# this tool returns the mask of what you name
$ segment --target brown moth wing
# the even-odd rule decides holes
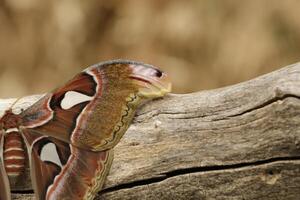
[[[53,185],[48,189],[47,199],[54,199],[87,200],[93,200],[97,193],[102,187],[110,169],[113,158],[113,150],[109,150],[98,152],[93,152],[75,147],[71,146],[72,155],[70,158],[70,160],[62,171],[57,180],[55,180]]]
[[[166,74],[155,68],[146,64],[129,61],[114,61],[97,64],[88,68],[76,76],[64,86],[47,95],[35,104],[21,114],[23,121],[23,129],[29,129],[33,133],[37,133],[54,137],[78,147],[88,150],[97,151],[107,150],[115,146],[127,129],[134,115],[137,106],[142,103],[145,99],[160,97],[170,91],[171,85]]]
[[[10,190],[9,182],[8,177],[5,171],[3,156],[3,150],[4,136],[2,131],[0,131],[0,200],[9,200],[11,199]]]
[[[73,199],[71,200],[93,199],[97,192],[101,189],[112,162],[112,151],[94,152],[79,149],[69,144],[50,137],[35,134],[25,131],[23,136],[26,138],[27,144],[30,148],[29,156],[31,167],[31,176],[36,197],[36,199],[42,200],[47,199]]]

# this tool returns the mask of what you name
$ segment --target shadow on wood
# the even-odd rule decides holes
[[[143,106],[137,113],[133,123],[121,141],[115,148],[115,158],[109,175],[104,188],[96,199],[107,199],[112,200],[123,199],[298,199],[300,194],[300,64],[295,64],[246,82],[223,88],[213,90],[181,95],[171,94],[162,99],[153,101]],[[25,107],[36,100],[37,96],[24,98],[18,107]],[[31,199],[33,194],[24,194],[20,191],[14,195],[15,199]],[[0,105],[2,110],[7,106],[8,100]]]

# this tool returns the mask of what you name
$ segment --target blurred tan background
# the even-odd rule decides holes
[[[247,80],[300,60],[300,1],[294,0],[254,0],[250,1],[232,0],[154,0],[150,1],[140,0],[132,0],[128,1],[120,0],[103,1],[97,0],[54,0],[50,1],[28,0],[0,0],[0,98],[13,97],[50,91],[65,82],[82,69],[97,62],[111,59],[122,58],[138,60],[158,66],[170,74],[174,84],[174,92],[183,93],[219,87],[236,83]]]

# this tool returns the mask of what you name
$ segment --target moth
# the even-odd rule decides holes
[[[17,114],[12,107],[6,111],[0,119],[0,200],[11,200],[10,186],[23,177],[27,163],[30,167],[30,175],[36,199],[42,200],[47,199],[70,199],[74,200],[93,199],[102,186],[110,167],[113,157],[112,148],[118,143],[130,124],[138,106],[147,100],[163,96],[171,90],[171,84],[167,75],[159,69],[147,64],[132,61],[116,60],[97,64],[89,67],[77,75],[63,86],[45,95],[31,106]]]

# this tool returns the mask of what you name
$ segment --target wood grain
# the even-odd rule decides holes
[[[106,182],[104,189],[97,198],[113,200],[120,199],[299,199],[300,193],[300,64],[295,64],[246,82],[218,89],[188,94],[171,94],[162,99],[155,100],[146,104],[139,109],[133,123],[121,141],[115,148],[115,156],[112,168]],[[33,96],[23,99],[16,108],[24,108],[36,100],[40,96]],[[14,199],[31,199],[33,194],[23,194],[19,189],[18,193],[14,195]],[[0,109],[5,109],[12,100],[4,100],[0,105]]]

